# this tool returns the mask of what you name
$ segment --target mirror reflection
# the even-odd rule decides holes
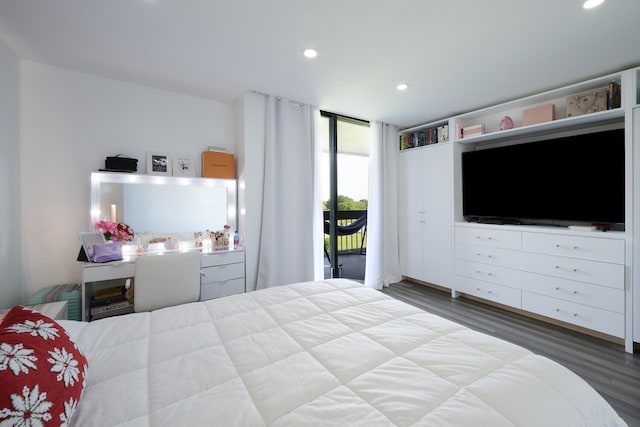
[[[96,220],[107,219],[128,224],[137,233],[174,233],[187,236],[199,231],[212,230],[222,230],[224,225],[229,225],[233,231],[236,227],[236,181],[226,179],[168,177],[113,173],[92,173],[92,186],[91,230]]]

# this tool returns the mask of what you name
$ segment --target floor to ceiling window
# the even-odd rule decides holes
[[[322,111],[321,130],[321,177],[325,232],[325,278],[340,277],[363,281],[365,269],[369,163],[369,126],[368,122]]]

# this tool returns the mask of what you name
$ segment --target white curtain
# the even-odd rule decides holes
[[[367,230],[367,244],[365,278],[365,285],[379,290],[401,280],[399,261],[398,238],[397,183],[396,147],[398,135],[397,127],[373,121],[370,125],[370,131],[371,135],[369,159],[369,188]]]
[[[266,100],[265,159],[263,190],[263,209],[257,283],[258,289],[317,279],[321,278],[322,264],[322,248],[318,235],[321,224],[321,207],[318,188],[316,181],[318,158],[317,130],[320,114],[317,108],[288,101],[268,95]]]

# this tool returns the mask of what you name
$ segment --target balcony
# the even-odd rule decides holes
[[[366,250],[366,210],[351,210],[349,211],[338,211],[337,216],[338,235],[337,236],[338,264],[342,270],[341,277],[364,282]],[[325,255],[324,264],[325,278],[331,278],[331,271],[329,259],[329,238],[328,231],[329,212],[324,210],[325,232]]]

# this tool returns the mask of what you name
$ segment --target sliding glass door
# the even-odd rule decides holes
[[[363,281],[365,269],[369,160],[369,126],[368,122],[350,118],[331,113],[323,112],[321,124],[321,175],[325,239],[325,278],[342,277]]]

